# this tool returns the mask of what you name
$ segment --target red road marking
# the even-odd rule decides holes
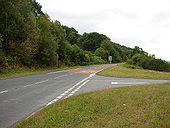
[[[108,68],[109,67],[114,66],[114,63],[113,65],[103,66],[104,67],[99,67],[92,69],[83,69],[79,68],[75,69],[65,70],[62,72],[67,72],[80,73],[84,73],[91,74],[96,73],[101,70],[104,69]]]

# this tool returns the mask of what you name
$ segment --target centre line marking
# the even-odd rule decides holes
[[[24,87],[27,87],[39,84],[49,81],[49,79],[46,80],[37,82],[29,85],[25,85]]]
[[[0,94],[2,94],[8,92],[8,90],[3,90],[5,91],[1,91]]]
[[[118,82],[111,82],[111,84],[118,84]]]
[[[53,74],[58,73],[63,71],[57,71],[55,72],[50,72],[46,74],[50,75],[48,74]]]

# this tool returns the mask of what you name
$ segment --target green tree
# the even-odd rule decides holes
[[[0,33],[1,33],[4,40],[2,45],[3,51],[9,54],[13,52],[10,51],[11,47],[10,46],[11,44],[9,43],[13,42],[13,45],[16,41],[17,42],[21,43],[23,40],[22,32],[23,28],[24,21],[24,17],[22,16],[19,8],[21,3],[21,0],[0,0],[0,13],[1,11],[0,20]]]
[[[74,27],[70,28],[66,26],[62,26],[62,27],[65,31],[66,35],[66,39],[69,43],[73,45],[74,44],[78,44],[78,40],[80,36],[78,33],[78,31],[77,31],[73,28]]]
[[[149,54],[144,51],[143,50],[143,49],[137,46],[136,45],[132,51],[131,56],[131,57],[136,54],[138,53],[139,54],[147,55]]]
[[[40,32],[39,35],[40,33],[39,40],[39,47],[37,57],[38,64],[40,64],[40,66],[50,66],[55,64],[56,62],[56,58],[57,42],[55,40],[55,36],[53,35],[51,31],[52,23],[49,18],[48,15],[42,15],[40,16],[39,16],[37,20],[38,26]]]
[[[65,44],[65,58],[63,63],[66,65],[71,65],[71,66],[75,64],[71,63],[71,57],[73,53],[73,48],[70,43],[66,41]],[[74,57],[73,59],[75,59]]]
[[[101,44],[101,48],[103,48],[107,53],[107,59],[104,60],[108,60],[108,56],[112,56],[113,59],[112,62],[120,62],[121,61],[121,57],[120,57],[118,52],[116,51],[112,42],[108,40],[104,40]]]
[[[37,2],[35,1],[37,0],[33,0],[29,1],[31,2],[31,8],[35,15],[38,16],[41,14],[41,15],[45,15],[44,14],[41,9],[43,7]]]
[[[89,54],[85,54],[85,62],[88,62],[89,64],[90,60]]]
[[[0,32],[2,35],[4,39],[2,46],[3,51],[5,52],[7,56],[11,56],[11,60],[16,63],[16,61],[25,65],[29,65],[32,64],[33,60],[37,53],[38,49],[38,30],[36,26],[36,18],[31,8],[32,3],[28,0],[0,0],[0,10],[2,13],[2,15],[0,15],[0,23],[1,21],[0,28]],[[24,55],[25,51],[27,51],[27,55]],[[29,45],[29,48],[24,47]],[[28,53],[28,49],[30,50]]]
[[[57,21],[56,20],[53,24],[52,31],[53,35],[55,35],[55,40],[57,43],[57,54],[59,54],[59,57],[60,65],[71,65],[70,61],[70,57],[72,53],[72,48],[71,44],[67,41],[66,37],[66,33],[64,29],[62,28],[61,24]]]
[[[145,55],[137,53],[138,54],[136,54],[131,58],[133,59],[128,60],[127,63],[139,66],[145,69],[155,70],[157,71],[161,71],[170,72],[170,64],[167,62],[160,59],[156,59],[150,56]]]
[[[101,47],[97,49],[96,48],[95,55],[96,55],[100,57],[104,60],[107,60],[108,59],[108,55],[109,55],[108,51],[107,51]]]
[[[91,61],[91,64],[102,64],[107,62],[105,61],[101,58],[102,57],[97,56],[94,54],[90,57]]]
[[[88,51],[95,52],[96,49],[100,47],[101,42],[104,40],[110,40],[108,37],[102,34],[96,33],[98,32],[95,32],[91,33],[85,33],[81,36],[79,40],[79,44],[78,44],[80,47],[81,48],[84,50]]]
[[[19,49],[16,54],[20,53],[19,58],[20,58],[20,62],[25,65],[30,66],[35,62],[35,58],[38,52],[39,47],[38,44],[39,35],[37,26],[36,19],[34,13],[30,11],[30,12],[27,13],[24,19],[25,23],[23,26],[23,31],[24,35],[23,37],[23,41],[18,45]]]
[[[76,65],[82,65],[80,64],[84,61],[83,50],[79,48],[75,43],[74,45],[72,45],[73,50],[71,58],[71,61]]]

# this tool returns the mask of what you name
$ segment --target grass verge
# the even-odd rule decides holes
[[[136,67],[125,64],[123,64],[121,65],[113,66],[113,67],[106,69],[98,73],[98,75],[110,76],[121,77],[127,77],[140,78],[144,78],[159,79],[170,79],[170,73],[166,72],[161,72],[149,70],[139,69],[139,67]]]
[[[73,96],[67,99],[59,101],[43,109],[34,115],[20,123],[13,128],[71,128],[103,128],[126,127],[151,127],[155,128],[159,127],[163,127],[165,128],[170,126],[169,117],[170,109],[169,111],[170,101],[169,103],[170,97],[170,82],[165,84],[161,84],[145,85],[124,87],[104,90],[82,94],[77,96]]]

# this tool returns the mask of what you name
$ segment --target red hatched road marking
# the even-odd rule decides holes
[[[84,73],[91,74],[96,73],[101,70],[104,69],[108,68],[109,67],[114,66],[114,64],[112,65],[110,65],[99,67],[92,69],[83,69],[79,68],[75,69],[65,70],[62,72],[67,72],[80,73]]]

